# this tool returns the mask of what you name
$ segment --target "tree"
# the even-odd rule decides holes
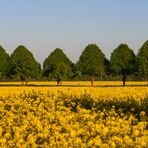
[[[36,78],[40,75],[41,71],[40,65],[35,59],[33,56],[33,54],[25,47],[21,45],[17,47],[11,55],[10,58],[11,62],[11,66],[10,75],[14,75],[19,77],[21,80],[23,85],[23,81],[26,81],[26,85],[27,83],[29,78]]]
[[[71,70],[72,63],[65,54],[62,49],[56,48],[45,60],[43,63],[43,75],[46,77],[48,77],[56,79],[58,86],[62,80],[62,79],[66,79],[72,76],[72,68]]]
[[[143,77],[148,81],[148,41],[146,41],[139,50],[138,54],[137,55],[137,62],[138,70],[138,74]]]
[[[1,79],[7,76],[8,71],[9,67],[9,61],[10,63],[9,56],[6,52],[4,48],[1,46],[0,47],[0,79]]]
[[[105,66],[104,65],[105,56],[100,49],[96,44],[88,44],[90,45],[86,46],[81,55],[78,62],[77,63],[77,67],[80,73],[83,74],[88,75],[90,78],[91,82],[91,86],[93,86],[93,82],[96,76],[100,76],[101,80],[104,73]]]
[[[120,44],[112,53],[111,55],[110,64],[112,71],[117,74],[121,74],[122,76],[123,86],[125,86],[125,83],[127,79],[128,75],[132,74],[134,72],[135,64],[135,57],[134,52],[127,46],[129,45],[124,44]]]

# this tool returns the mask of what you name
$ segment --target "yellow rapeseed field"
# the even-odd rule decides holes
[[[114,82],[96,82],[95,87],[91,87],[88,87],[90,82],[63,82],[63,86],[56,87],[56,82],[30,82],[32,84],[41,86],[0,86],[0,147],[19,147],[17,148],[52,147],[66,148],[73,147],[102,147],[106,148],[111,147],[148,147],[148,86],[134,86],[121,87],[122,83],[117,82],[119,86],[115,85],[116,87],[111,86],[107,88],[103,86],[115,84]],[[14,82],[6,84],[15,85]],[[137,82],[131,83],[137,85]],[[96,87],[100,85],[101,83],[102,87]],[[18,81],[17,85],[21,84]]]
[[[94,81],[94,86],[122,86],[122,81]],[[65,86],[90,86],[90,81],[62,81],[62,85]],[[44,86],[48,85],[52,86],[57,85],[57,82],[53,81],[46,81],[42,82],[29,82],[29,85],[46,85]],[[126,84],[127,86],[132,85],[147,85],[148,83],[148,82],[144,81],[127,81]],[[0,82],[0,85],[21,85],[21,82]]]

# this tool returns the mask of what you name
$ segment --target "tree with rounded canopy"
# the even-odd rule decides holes
[[[25,47],[21,45],[17,47],[11,55],[10,58],[11,62],[11,66],[10,75],[14,75],[19,77],[21,80],[23,85],[24,80],[26,83],[27,86],[28,79],[31,78],[36,78],[41,74],[41,70],[40,65],[35,59],[33,56],[33,54]]]
[[[139,50],[138,54],[137,55],[137,59],[138,73],[148,81],[148,41],[146,41]]]
[[[8,71],[9,67],[9,61],[10,63],[9,56],[6,52],[4,48],[1,46],[0,47],[0,79],[2,79],[2,78],[7,76]]]
[[[127,79],[128,75],[132,74],[134,72],[135,66],[135,56],[133,51],[129,48],[127,44],[121,44],[114,50],[113,51],[111,55],[110,64],[111,68],[114,73],[122,75],[123,86],[125,86],[125,83]]]
[[[96,76],[100,76],[100,79],[104,73],[105,68],[104,64],[105,58],[105,56],[100,49],[96,44],[90,44],[86,46],[81,55],[76,65],[77,65],[77,67],[78,71],[82,74],[88,75],[90,78],[91,82],[91,86],[93,86],[93,82]]]
[[[69,59],[65,54],[62,49],[56,48],[45,60],[43,63],[43,75],[46,77],[48,77],[56,79],[57,83],[58,86],[62,80],[62,79],[66,79],[72,76],[72,68],[71,70],[72,63]]]

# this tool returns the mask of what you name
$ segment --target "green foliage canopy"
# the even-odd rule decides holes
[[[62,49],[56,48],[45,60],[43,63],[43,75],[47,77],[53,78],[57,80],[58,79],[64,79],[72,76],[72,68],[71,70],[72,63],[65,54]]]
[[[101,72],[104,67],[104,64],[105,56],[100,49],[96,44],[89,44],[83,51],[80,57],[78,62],[77,63],[77,67],[80,73],[85,74],[91,76],[98,76]]]
[[[33,54],[25,47],[21,45],[17,47],[11,55],[10,57],[11,61],[11,69],[10,74],[17,75],[22,79],[35,78],[39,76],[41,72],[40,64],[37,62],[33,56]]]
[[[137,53],[137,58],[138,72],[140,75],[148,80],[148,41],[146,41],[139,50],[138,55]]]
[[[6,52],[4,48],[1,46],[0,47],[0,78],[6,77],[9,67],[9,61],[10,63],[9,56]]]

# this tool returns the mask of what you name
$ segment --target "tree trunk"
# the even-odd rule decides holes
[[[91,86],[93,86],[94,78],[94,76],[91,76]]]
[[[59,86],[60,81],[57,80],[57,85]]]
[[[127,80],[127,75],[124,74],[122,75],[123,77],[122,76],[123,86],[125,86],[126,78]]]
[[[124,78],[123,80],[123,86],[125,86],[125,84],[126,80]]]
[[[26,87],[28,84],[28,80],[26,80]]]
[[[57,77],[57,84],[59,87],[61,80],[59,76],[57,76]]]

